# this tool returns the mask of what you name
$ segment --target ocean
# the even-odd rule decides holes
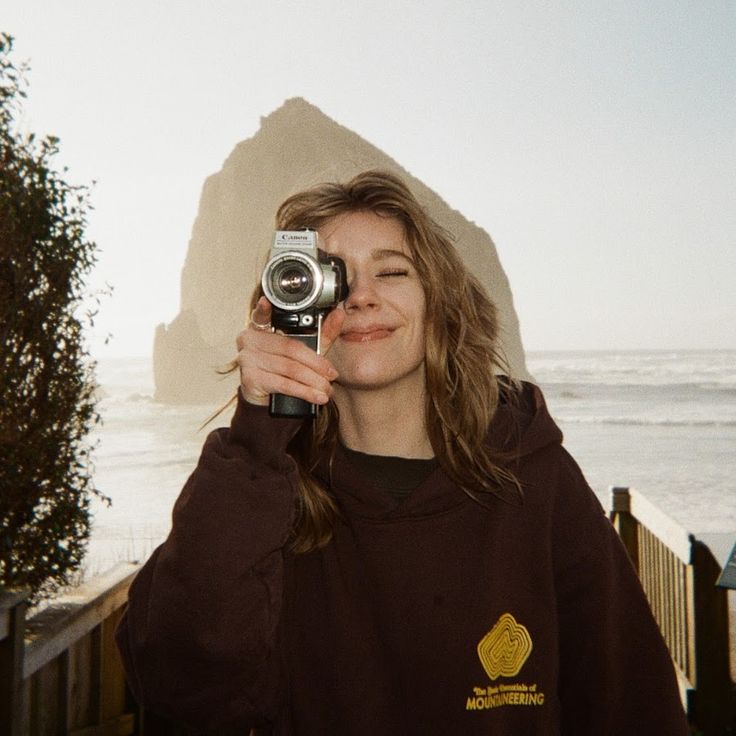
[[[736,351],[528,352],[527,366],[544,392],[550,411],[564,433],[566,448],[572,453],[604,507],[610,507],[610,486],[633,486],[692,534],[721,541],[721,551],[736,540]],[[97,373],[101,387],[99,408],[103,421],[91,437],[97,444],[94,475],[97,487],[112,499],[111,507],[93,503],[94,523],[85,570],[87,576],[96,574],[123,560],[144,560],[168,532],[172,505],[196,462],[208,430],[227,423],[230,415],[224,414],[204,429],[199,428],[216,407],[201,405],[170,406],[154,402],[151,358],[120,358],[100,361]]]

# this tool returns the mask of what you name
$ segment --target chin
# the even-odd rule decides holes
[[[387,366],[385,362],[363,361],[360,365],[345,366],[341,368],[336,366],[340,374],[336,384],[346,390],[378,390],[393,387],[397,389],[403,387],[407,389],[419,383],[423,391],[425,385],[424,368],[423,364],[411,367],[395,368]]]

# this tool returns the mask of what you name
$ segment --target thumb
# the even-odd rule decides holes
[[[265,296],[261,296],[258,301],[250,316],[250,322],[258,326],[265,326],[270,324],[272,311],[272,305]]]
[[[345,317],[345,313],[343,309],[337,308],[332,310],[322,323],[320,339],[320,344],[321,352],[324,356],[328,352],[331,346],[340,333]]]

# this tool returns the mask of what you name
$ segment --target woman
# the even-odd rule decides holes
[[[624,549],[562,442],[537,388],[494,376],[502,366],[495,309],[474,278],[465,270],[446,233],[429,218],[400,179],[382,172],[365,172],[344,185],[325,184],[289,198],[277,213],[277,229],[316,228],[323,248],[346,262],[350,295],[324,320],[321,356],[299,342],[269,329],[271,305],[257,297],[249,327],[237,337],[241,386],[231,427],[213,432],[175,508],[172,532],[135,579],[118,638],[134,694],[151,709],[211,733],[351,734],[671,734],[687,734],[670,659]],[[271,418],[265,406],[271,392],[295,396],[322,406],[316,421]]]

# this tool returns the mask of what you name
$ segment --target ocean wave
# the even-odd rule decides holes
[[[542,385],[569,384],[599,386],[686,386],[693,389],[709,390],[736,389],[736,351],[712,351],[697,353],[635,353],[613,354],[578,353],[568,354],[527,354],[528,369]]]
[[[558,414],[557,418],[561,423],[599,425],[627,426],[678,427],[717,428],[736,428],[736,420],[726,419],[721,420],[701,419],[642,418],[626,417],[598,417],[594,416],[588,417],[571,417]]]
[[[565,398],[582,398],[589,395],[605,393],[609,395],[622,396],[628,393],[647,393],[656,392],[662,394],[694,396],[700,394],[709,397],[717,396],[731,399],[736,398],[736,383],[732,382],[699,381],[659,382],[647,382],[617,383],[593,377],[587,379],[571,380],[567,377],[560,380],[538,378],[538,383],[545,393],[559,395]]]

